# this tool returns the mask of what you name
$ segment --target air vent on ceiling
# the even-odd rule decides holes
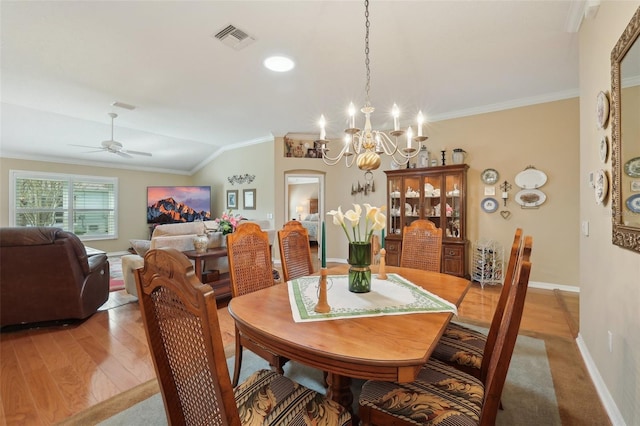
[[[221,41],[225,44],[235,49],[235,50],[239,50],[245,47],[256,40],[244,31],[232,25],[228,25],[214,35],[215,38]]]

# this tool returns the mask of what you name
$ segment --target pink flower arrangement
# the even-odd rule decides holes
[[[234,232],[239,223],[243,218],[241,215],[233,215],[231,209],[227,212],[223,212],[220,218],[216,218],[215,221],[218,224],[217,231],[222,233],[224,235]]]

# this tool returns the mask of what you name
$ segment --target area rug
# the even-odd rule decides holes
[[[123,278],[121,256],[114,256],[112,257],[108,257],[109,267],[110,272],[109,291],[115,291],[119,290],[124,289],[124,283]]]
[[[515,348],[502,398],[504,409],[499,411],[496,424],[501,426],[524,425],[543,425],[548,426],[561,425],[559,412],[544,341],[540,339],[519,335]],[[115,401],[107,400],[97,410],[92,408],[61,423],[65,425],[98,424],[105,426],[130,425],[167,425],[163,403],[157,387],[157,382],[153,380],[136,388],[123,398],[119,395],[111,399],[118,400],[122,407],[113,407]],[[290,361],[284,367],[285,375],[310,388],[325,393],[322,382],[323,376],[321,371]],[[252,371],[268,367],[266,362],[249,351],[244,351],[241,380],[245,379]],[[362,380],[353,380],[352,387],[354,394],[354,409],[357,413],[357,401]],[[231,372],[233,364],[233,356],[226,360]],[[124,410],[114,415],[110,415],[120,409]],[[126,401],[130,401],[129,408]]]

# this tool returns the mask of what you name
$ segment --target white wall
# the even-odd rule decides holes
[[[604,392],[605,400],[615,424],[640,425],[640,254],[626,250],[612,244],[611,204],[609,198],[605,205],[595,205],[593,189],[588,183],[588,173],[603,167],[610,175],[611,161],[601,164],[598,153],[598,143],[604,133],[610,137],[610,125],[605,131],[596,129],[596,94],[602,90],[611,91],[610,54],[622,32],[640,4],[635,1],[602,1],[595,20],[584,20],[580,33],[580,220],[589,222],[589,236],[580,236],[580,338],[585,356]],[[613,352],[608,351],[608,331],[613,334]]]

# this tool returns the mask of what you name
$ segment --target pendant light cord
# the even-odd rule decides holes
[[[369,95],[370,87],[370,70],[369,47],[369,34],[370,30],[369,11],[369,0],[365,0],[365,26],[366,30],[365,35],[365,55],[366,77],[366,84],[365,88],[366,94],[366,101],[365,105],[370,107],[370,99]]]

